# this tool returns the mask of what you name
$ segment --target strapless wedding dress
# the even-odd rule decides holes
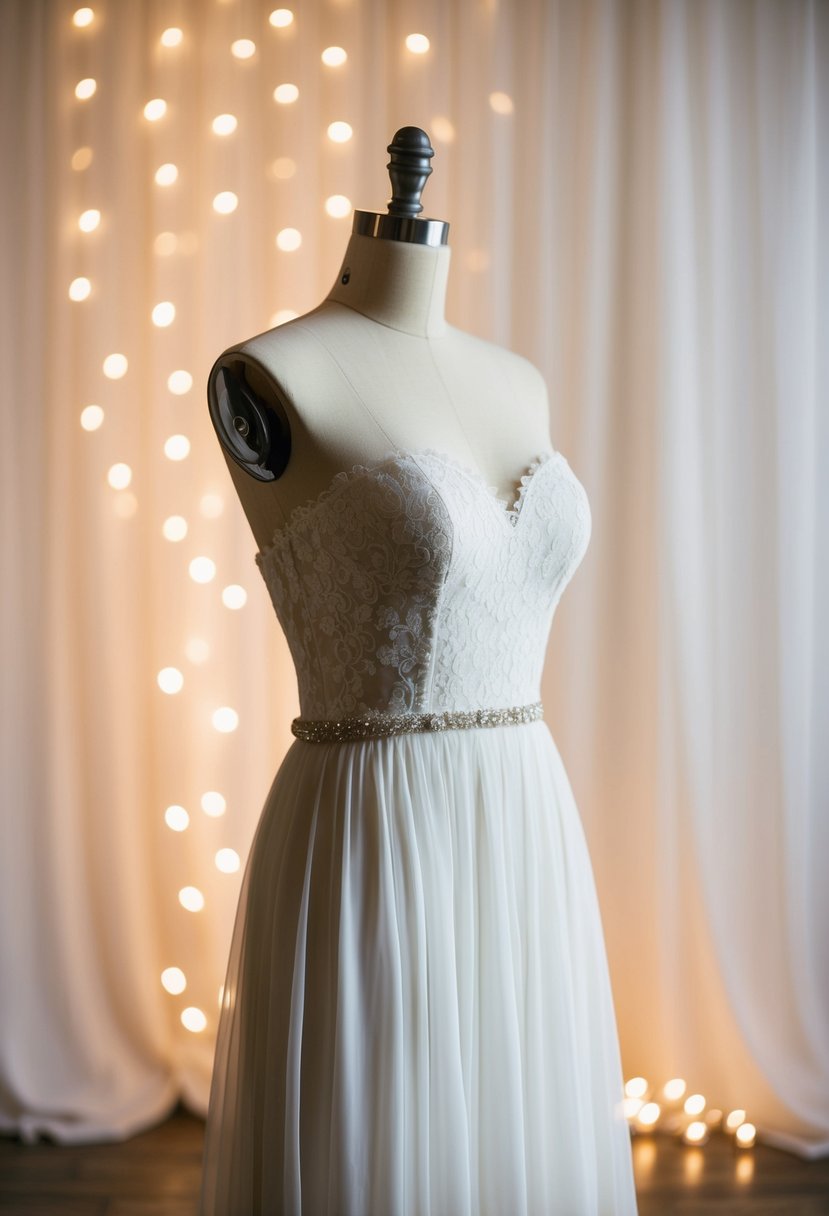
[[[292,741],[267,795],[244,872],[223,992],[205,1139],[199,1216],[634,1216],[636,1203],[616,1025],[602,927],[586,840],[567,774],[539,702],[541,674],[554,611],[590,540],[591,518],[586,492],[561,452],[543,451],[525,469],[515,502],[507,505],[477,471],[436,450],[391,450],[381,459],[340,472],[317,498],[298,507],[256,558],[295,663],[301,706]]]

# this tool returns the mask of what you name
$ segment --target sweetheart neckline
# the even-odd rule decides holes
[[[548,463],[567,462],[563,453],[554,448],[538,453],[527,462],[519,479],[517,494],[512,504],[506,503],[497,492],[497,488],[486,481],[480,470],[438,449],[426,448],[414,451],[393,447],[382,456],[372,461],[356,463],[334,474],[325,487],[315,495],[290,510],[285,521],[274,530],[270,543],[255,553],[254,561],[260,566],[291,534],[298,523],[310,517],[342,487],[357,477],[374,473],[387,465],[404,459],[416,463],[419,457],[435,458],[466,476],[484,490],[510,526],[516,524],[521,513],[528,489],[539,469]]]

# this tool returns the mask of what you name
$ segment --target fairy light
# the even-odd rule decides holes
[[[178,239],[175,233],[167,231],[158,234],[153,243],[153,249],[156,254],[160,256],[166,257],[171,255],[175,252],[178,245]]]
[[[160,670],[157,675],[157,682],[160,689],[168,695],[173,695],[179,692],[183,686],[184,682],[184,677],[180,670],[174,667],[165,667]]]
[[[685,1093],[687,1088],[685,1080],[681,1078],[671,1078],[663,1087],[663,1096],[667,1102],[671,1103],[680,1101]]]
[[[87,298],[91,292],[91,284],[89,279],[85,277],[78,277],[71,282],[68,291],[69,298],[74,301],[81,301]]]
[[[183,971],[179,967],[172,966],[164,969],[161,975],[161,983],[165,990],[172,995],[178,995],[186,989],[186,978]]]
[[[89,7],[83,7],[75,11],[72,17],[72,21],[75,26],[79,28],[85,28],[92,24],[94,17],[94,11]]]
[[[207,1024],[207,1020],[203,1011],[197,1007],[192,1006],[184,1009],[181,1013],[181,1021],[185,1028],[191,1032],[198,1033],[204,1030]]]
[[[130,483],[132,476],[132,471],[129,465],[123,462],[119,462],[112,465],[107,472],[107,480],[110,486],[114,489],[120,490],[126,488]]]
[[[186,910],[194,912],[200,911],[204,908],[205,902],[204,896],[200,890],[194,886],[185,886],[179,890],[178,897],[180,903]]]
[[[213,120],[212,125],[212,129],[215,134],[221,136],[227,136],[236,131],[238,124],[236,117],[228,112],[217,116]]]
[[[175,318],[176,312],[174,304],[168,301],[164,301],[159,303],[153,307],[151,315],[152,322],[156,327],[163,328],[169,326]]]
[[[180,514],[167,517],[162,526],[162,533],[165,539],[174,543],[178,542],[185,538],[188,532],[188,526],[186,520]]]
[[[190,441],[186,435],[180,434],[175,434],[168,437],[164,444],[164,454],[170,460],[175,462],[183,460],[188,456],[191,448]]]
[[[746,1110],[738,1108],[730,1111],[726,1117],[724,1126],[726,1131],[733,1133],[737,1130],[740,1125],[745,1122],[746,1116]]]
[[[223,191],[214,196],[212,204],[214,211],[222,215],[230,214],[235,211],[238,205],[238,197],[233,191]]]
[[[296,163],[291,157],[280,157],[272,161],[268,169],[268,175],[272,178],[278,180],[285,180],[293,176],[296,172]]]
[[[202,809],[205,814],[212,818],[216,818],[222,816],[226,810],[226,800],[220,792],[216,791],[206,791],[202,796],[200,803]]]
[[[107,356],[103,361],[102,368],[104,375],[108,378],[113,380],[122,378],[125,375],[128,368],[128,360],[122,353],[114,353]]]
[[[744,1122],[736,1129],[735,1136],[735,1142],[738,1147],[743,1148],[751,1147],[755,1144],[756,1136],[756,1128],[751,1122]]]
[[[660,1115],[660,1105],[654,1102],[645,1102],[639,1110],[635,1118],[636,1125],[640,1130],[648,1132],[654,1130]]]
[[[169,27],[162,32],[159,40],[162,46],[166,48],[171,48],[181,45],[183,38],[183,33],[181,29],[177,27]]]
[[[167,807],[165,811],[165,823],[172,831],[179,832],[185,831],[189,825],[190,819],[188,812],[185,808],[177,804],[174,804]]]
[[[239,715],[232,707],[222,706],[215,710],[211,718],[214,729],[221,733],[231,733],[237,729],[239,721]]]
[[[406,49],[415,54],[424,54],[430,49],[430,40],[426,35],[418,33],[412,33],[407,36],[405,40]]]
[[[697,1115],[702,1113],[705,1108],[706,1102],[703,1094],[692,1094],[686,1100],[684,1104],[684,1110],[687,1115]]]
[[[93,96],[97,88],[97,83],[94,78],[84,78],[76,84],[74,92],[77,99],[82,100],[86,100]]]
[[[346,142],[351,139],[353,132],[351,125],[344,121],[334,121],[327,128],[327,133],[328,137],[332,142],[339,143]]]
[[[154,180],[159,186],[166,187],[175,183],[178,177],[178,169],[176,165],[168,162],[159,166],[154,175]]]
[[[230,584],[223,589],[221,598],[224,605],[231,610],[238,610],[245,606],[247,599],[247,593],[242,585],[236,584]]]
[[[351,201],[344,195],[336,194],[328,197],[325,202],[325,210],[329,216],[336,218],[342,218],[348,216],[352,209]]]
[[[299,89],[295,84],[286,82],[278,85],[273,92],[273,98],[279,104],[283,105],[295,103],[299,96]]]
[[[158,121],[167,113],[167,104],[165,100],[159,98],[155,98],[146,103],[143,109],[143,113],[147,121],[154,122]]]
[[[256,46],[252,40],[243,38],[234,41],[231,45],[231,52],[234,57],[241,60],[249,59],[255,54]]]
[[[83,429],[89,432],[99,429],[103,422],[104,418],[104,411],[98,404],[92,404],[85,407],[82,411],[80,417],[80,423]]]
[[[704,1121],[693,1121],[688,1124],[683,1133],[682,1138],[685,1143],[699,1145],[703,1144],[709,1139],[709,1130]]]
[[[214,561],[206,556],[197,556],[190,561],[188,569],[191,579],[198,584],[206,584],[214,579],[216,572],[216,566]]]
[[[78,219],[78,227],[83,232],[91,232],[99,227],[101,216],[100,210],[94,209],[88,209],[81,213]]]
[[[507,115],[513,113],[514,107],[512,99],[506,92],[496,91],[489,94],[489,103],[492,110],[496,113],[502,115]]]
[[[205,639],[195,638],[189,638],[185,644],[185,654],[189,661],[196,665],[204,663],[210,655],[210,647]]]
[[[635,1077],[630,1079],[626,1082],[624,1087],[626,1096],[633,1098],[637,1098],[644,1099],[649,1089],[647,1081],[644,1077]]]
[[[178,369],[170,374],[167,381],[169,391],[175,395],[183,395],[191,390],[193,383],[193,378],[190,372],[183,369]]]
[[[435,116],[432,120],[430,126],[430,133],[438,142],[447,143],[453,142],[455,138],[455,128],[451,121],[445,116]]]
[[[650,1100],[651,1086],[645,1077],[635,1076],[624,1082],[624,1096],[621,1106],[632,1133],[663,1133],[675,1136],[691,1150],[702,1147],[719,1129],[732,1135],[736,1146],[742,1148],[751,1148],[756,1140],[756,1127],[745,1121],[746,1113],[744,1109],[733,1109],[725,1118],[722,1110],[715,1107],[707,1108],[706,1097],[700,1093],[692,1093],[686,1097],[687,1083],[683,1078],[673,1077],[662,1084],[659,1091],[666,1105]],[[698,1169],[700,1163],[686,1162],[686,1169]]]
[[[241,860],[239,855],[234,849],[226,847],[221,849],[216,852],[214,860],[217,869],[223,873],[233,873],[239,871],[241,864]]]
[[[273,10],[269,16],[269,23],[276,28],[285,28],[293,23],[294,17],[293,13],[290,9],[284,8]]]
[[[199,510],[203,517],[207,519],[214,519],[218,518],[223,514],[224,508],[224,501],[220,494],[209,492],[202,495],[199,504]]]
[[[83,146],[75,150],[71,158],[70,164],[72,169],[77,172],[81,172],[88,168],[93,159],[93,149],[87,146]]]
[[[294,251],[299,248],[302,242],[302,237],[300,231],[294,228],[289,227],[281,230],[276,235],[275,242],[278,248],[283,251]]]
[[[321,51],[321,60],[326,66],[333,67],[339,66],[346,62],[348,57],[345,49],[339,46],[330,46]]]

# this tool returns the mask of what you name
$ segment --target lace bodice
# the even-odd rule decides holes
[[[337,718],[373,710],[431,712],[517,705],[539,700],[541,676],[552,619],[562,593],[586,551],[592,529],[587,493],[560,452],[545,451],[526,467],[515,502],[508,506],[478,472],[433,449],[415,453],[394,449],[379,460],[339,472],[317,497],[294,509],[269,546],[255,555],[295,662],[302,717]]]

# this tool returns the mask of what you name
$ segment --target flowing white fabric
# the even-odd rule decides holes
[[[450,222],[449,321],[525,354],[544,371],[551,391],[551,442],[570,456],[591,498],[591,548],[559,611],[541,686],[548,721],[578,798],[601,906],[624,1069],[658,1081],[679,1073],[719,1107],[745,1106],[764,1136],[804,1154],[829,1151],[829,971],[826,944],[828,666],[827,437],[827,6],[816,2],[620,5],[527,2],[486,5],[302,4],[290,29],[277,31],[259,3],[99,6],[88,30],[53,0],[7,0],[0,8],[0,125],[5,173],[0,323],[6,429],[2,452],[2,673],[0,896],[0,1127],[69,1142],[123,1137],[160,1119],[180,1097],[206,1112],[222,981],[242,875],[217,871],[214,852],[232,846],[244,862],[298,705],[292,656],[253,568],[253,547],[207,415],[203,389],[214,357],[232,343],[315,306],[331,285],[351,226],[322,209],[331,193],[380,211],[388,196],[385,147],[398,125],[423,125],[437,149],[425,210]],[[168,664],[184,672],[183,692],[168,699],[155,679]],[[223,704],[239,710],[239,731],[218,735],[210,717]],[[214,582],[194,584],[188,562],[204,554],[217,562]],[[162,446],[173,433],[190,438],[188,459],[169,463]],[[160,531],[171,514],[187,519],[188,537],[171,545]],[[243,610],[229,612],[220,590],[237,582],[249,593]],[[170,965],[185,971],[186,991],[166,993],[159,976]],[[202,912],[184,911],[177,892],[192,884],[205,893]],[[171,833],[163,814],[174,803],[189,810],[188,830]],[[101,367],[113,351],[127,355],[127,375],[112,382]],[[166,299],[177,307],[171,327],[153,328],[150,311]],[[121,460],[132,467],[131,485],[115,492],[106,473]],[[80,410],[95,402],[105,411],[100,430],[81,430]],[[354,139],[333,145],[325,130],[337,118],[352,122]],[[327,44],[347,48],[348,64],[329,69],[318,56]],[[298,251],[276,249],[275,234],[289,226],[302,232]],[[179,1017],[188,1005],[205,1012],[205,1030],[187,1031]],[[231,137],[213,134],[213,118],[232,111],[239,125]],[[225,190],[238,194],[237,211],[222,216],[210,204]],[[407,32],[430,35],[428,56],[405,51]],[[168,101],[166,117],[151,125],[142,110],[153,97]],[[182,396],[167,387],[171,372],[190,372],[194,386]],[[257,43],[251,59],[235,59],[229,45],[247,36]],[[292,107],[271,100],[282,81],[300,88]],[[88,300],[66,298],[75,277],[91,279]],[[174,186],[158,185],[155,172],[169,162],[180,170]],[[205,815],[202,797],[222,793],[225,815]],[[165,25],[182,27],[180,48],[159,44]],[[100,227],[82,233],[77,218],[100,208]],[[82,78],[98,81],[93,98],[74,97]],[[222,514],[201,513],[204,494],[218,498]]]

